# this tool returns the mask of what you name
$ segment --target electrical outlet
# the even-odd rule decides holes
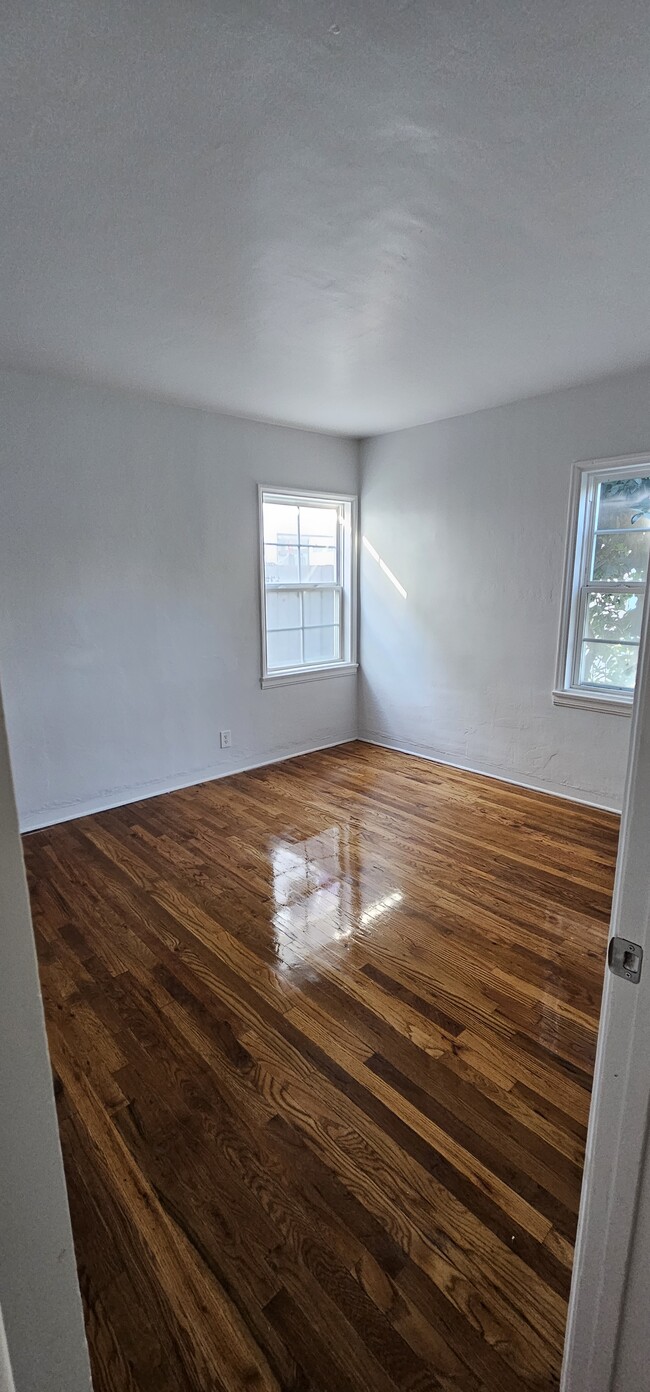
[[[220,747],[223,749],[230,748],[232,744],[231,730],[220,730]]]

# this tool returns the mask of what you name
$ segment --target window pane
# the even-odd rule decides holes
[[[306,583],[337,583],[337,555],[336,548],[320,543],[300,547],[300,579]]]
[[[332,546],[336,544],[338,517],[338,508],[334,506],[326,507],[306,506],[302,505],[300,509],[300,529],[302,542],[312,541]]]
[[[302,665],[301,648],[301,631],[276,631],[267,633],[267,664],[269,670],[283,669]]]
[[[633,690],[635,683],[638,655],[638,648],[606,643],[595,643],[585,642],[582,646],[580,673],[580,684],[616,687]]]
[[[588,592],[587,599],[584,636],[614,642],[639,641],[642,613],[642,597],[636,594],[594,592]]]
[[[265,578],[267,584],[288,583],[299,579],[299,568],[298,547],[299,541],[298,522],[299,510],[297,505],[268,502],[264,502],[263,509]]]
[[[332,590],[324,590],[322,591],[304,591],[303,601],[304,625],[308,627],[338,624],[339,620],[339,592]]]
[[[650,532],[639,531],[597,535],[596,539],[592,579],[600,581],[607,580],[645,582],[647,574],[648,556],[650,545]]]
[[[300,574],[303,581],[311,583],[337,581],[338,508],[334,506],[324,507],[302,505],[300,509]]]
[[[619,480],[608,480],[600,484],[597,519],[597,530],[627,527],[650,528],[650,476]]]
[[[277,543],[265,543],[264,549],[265,563],[265,577],[267,585],[285,583],[291,583],[299,579],[298,547],[281,541]]]
[[[266,598],[266,614],[267,630],[272,631],[280,629],[300,628],[302,623],[300,596],[300,591],[268,591]]]
[[[277,503],[265,501],[263,507],[264,540],[270,542],[275,542],[281,534],[298,546],[298,506],[294,504]]]
[[[304,630],[304,657],[305,663],[318,663],[332,661],[338,661],[340,657],[339,630],[338,626],[328,626],[326,627],[309,628]]]

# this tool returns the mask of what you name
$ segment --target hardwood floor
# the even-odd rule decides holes
[[[355,743],[82,819],[27,836],[25,846],[63,1145],[96,1392],[220,1392],[224,1389],[316,1389],[320,1392],[547,1391],[558,1386],[618,829],[617,817],[375,747]]]

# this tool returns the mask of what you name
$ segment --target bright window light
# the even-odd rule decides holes
[[[287,490],[260,489],[260,528],[262,608],[262,685],[348,672],[356,667],[356,499],[346,495],[296,494]]]
[[[559,703],[612,705],[615,710],[624,712],[631,708],[635,688],[650,549],[650,460],[609,462],[601,467],[577,466],[570,529],[556,696]]]

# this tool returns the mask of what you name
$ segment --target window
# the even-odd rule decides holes
[[[356,665],[356,499],[343,495],[297,494],[289,490],[262,488],[260,492],[260,517],[263,661],[262,686],[266,686],[355,671]]]
[[[634,694],[650,547],[650,459],[610,461],[596,468],[593,464],[575,466],[557,679],[554,701],[559,704],[582,705],[621,714],[630,713]]]

